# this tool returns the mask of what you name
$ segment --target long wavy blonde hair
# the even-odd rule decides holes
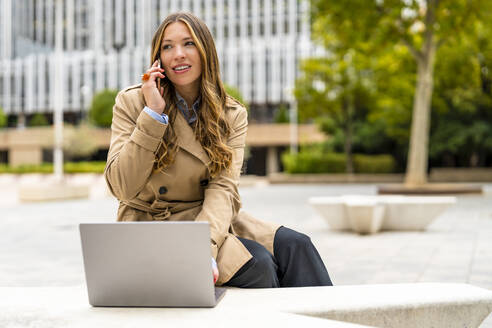
[[[169,24],[180,21],[186,24],[200,54],[202,70],[200,78],[200,91],[201,99],[200,108],[197,113],[198,117],[193,126],[195,135],[208,155],[211,161],[209,168],[211,176],[215,176],[225,169],[230,168],[232,161],[232,149],[226,143],[231,129],[225,118],[226,103],[227,95],[220,77],[220,68],[214,40],[208,28],[203,21],[190,13],[179,12],[169,15],[160,25],[152,37],[150,66],[160,57],[161,43],[164,37],[164,31]],[[154,168],[159,171],[173,163],[177,150],[176,135],[172,127],[175,121],[177,113],[175,89],[172,82],[167,78],[162,81],[164,85],[164,92],[163,96],[166,103],[164,111],[169,117],[169,124],[163,139],[167,141],[162,143],[157,153]]]

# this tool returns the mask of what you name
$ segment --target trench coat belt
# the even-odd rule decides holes
[[[155,214],[152,215],[153,220],[158,221],[164,220],[168,219],[171,215],[171,211],[170,211],[169,207],[164,207],[159,213]]]
[[[149,207],[149,203],[138,200],[128,202],[127,205],[143,211],[147,212],[152,215],[153,220],[161,221],[170,218],[172,214],[200,206],[203,204],[203,200],[192,201],[188,202],[180,201],[168,201],[157,199],[155,199]]]

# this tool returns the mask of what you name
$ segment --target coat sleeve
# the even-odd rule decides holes
[[[210,223],[211,237],[211,246],[212,256],[216,258],[217,254],[229,231],[232,219],[237,215],[241,206],[240,196],[238,191],[239,179],[243,163],[245,142],[248,124],[247,119],[247,110],[243,107],[235,109],[229,109],[236,112],[231,126],[232,130],[227,143],[232,149],[232,163],[230,169],[224,171],[217,176],[211,179],[207,188],[204,193],[204,201],[201,212],[196,216],[196,221],[206,221]]]
[[[131,90],[127,92],[122,91],[117,95],[113,109],[113,115],[111,129],[111,140],[107,163],[104,173],[105,179],[112,194],[118,199],[123,201],[133,199],[144,187],[152,172],[155,154],[162,140],[167,124],[162,123],[153,118],[148,114],[144,112],[135,90]]]

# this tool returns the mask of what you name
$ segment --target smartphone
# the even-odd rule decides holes
[[[160,80],[161,80],[158,76],[157,78],[157,86],[159,93],[160,91],[161,85]],[[161,68],[161,61],[159,57],[158,62],[158,67]]]

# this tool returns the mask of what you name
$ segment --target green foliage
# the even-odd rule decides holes
[[[106,162],[102,161],[97,161],[99,162],[68,162],[64,164],[64,172],[67,173],[103,173],[106,165]]]
[[[45,163],[38,165],[23,165],[15,167],[12,167],[4,164],[0,164],[0,173],[20,174],[35,173],[39,173],[50,174],[54,172],[53,164],[49,163]],[[64,173],[103,173],[106,163],[107,162],[68,162],[64,164]]]
[[[316,122],[320,130],[327,135],[330,136],[337,134],[339,131],[339,127],[338,127],[333,119],[329,117],[322,116],[322,117],[315,118],[315,122]],[[343,138],[343,132],[341,132],[342,136]]]
[[[377,53],[382,49],[400,44],[418,51],[422,47],[426,31],[430,29],[434,35],[437,42],[445,42],[451,39],[456,39],[468,34],[475,21],[489,21],[492,11],[492,5],[491,1],[475,0],[450,0],[445,2],[412,0],[391,0],[379,1],[347,0],[343,1],[331,0],[311,0],[312,25],[314,38],[328,48],[343,52],[348,46],[368,55]],[[426,26],[426,14],[433,3],[437,3],[435,10],[435,23],[430,26]],[[353,17],[353,12],[357,12],[357,19]]]
[[[321,62],[317,63],[318,76],[312,74],[312,83],[324,75],[329,74],[336,77],[344,66],[348,55],[352,57],[351,66],[356,76],[360,76],[372,102],[366,110],[355,111],[354,136],[352,142],[354,152],[377,153],[391,153],[396,157],[399,169],[403,167],[408,146],[417,72],[417,59],[424,54],[425,32],[432,31],[437,49],[435,62],[430,144],[429,154],[431,162],[437,165],[490,165],[492,158],[490,135],[492,118],[491,80],[492,64],[492,1],[470,0],[451,0],[447,2],[439,2],[435,10],[435,22],[426,27],[426,18],[429,8],[424,6],[431,1],[409,0],[370,1],[358,0],[312,0],[311,8],[312,35],[316,42],[323,45],[329,55]],[[303,86],[303,92],[316,112],[311,109],[300,108],[300,114],[316,118],[324,131],[332,135],[332,147],[339,151],[343,150],[344,134],[333,115],[322,115],[316,107],[337,107],[326,100],[326,95],[347,92],[347,86],[342,83],[336,83],[322,89],[318,81],[318,94]],[[305,85],[310,85],[309,77],[304,80]],[[357,11],[357,19],[352,15]],[[328,116],[328,120],[319,116]]]
[[[0,106],[0,128],[4,127],[5,125],[6,127],[7,121],[7,117],[4,113],[2,108]]]
[[[348,53],[343,56],[330,58],[311,58],[304,60],[301,64],[302,75],[296,82],[294,93],[298,103],[299,113],[299,118],[301,122],[320,117],[329,118],[336,127],[344,128],[353,121],[365,117],[366,111],[374,101],[373,95],[371,93],[372,83],[367,73],[364,69],[365,63],[365,58],[352,53]]]
[[[275,113],[274,120],[275,123],[280,123],[278,124],[285,123],[289,123],[290,121],[289,112],[286,105],[282,103],[283,104],[280,104]]]
[[[29,126],[33,127],[38,126],[48,126],[49,124],[48,120],[46,119],[45,115],[44,115],[40,113],[37,113],[32,116],[33,117],[29,120],[28,125]]]
[[[378,56],[373,57],[371,63],[371,69],[373,72],[373,80],[375,87],[375,101],[367,117],[368,121],[372,123],[379,122],[383,128],[386,136],[401,147],[407,147],[410,134],[410,127],[412,115],[412,110],[416,79],[416,65],[407,48],[403,46],[397,45],[393,47],[379,52]]]
[[[357,173],[366,173],[370,174],[385,173],[392,173],[395,171],[396,163],[394,159],[391,155],[387,154],[378,155],[374,155],[354,154],[354,171]]]
[[[248,104],[244,101],[242,96],[239,90],[235,87],[224,84],[224,88],[225,88],[227,94],[239,101],[241,103],[249,110],[249,104]]]
[[[327,49],[329,54],[328,58],[319,59],[313,58],[304,63],[305,79],[298,82],[308,86],[297,88],[307,102],[298,98],[301,118],[315,118],[323,132],[333,136],[334,147],[339,151],[344,151],[347,124],[351,124],[353,137],[351,141],[353,150],[369,153],[381,153],[398,152],[398,162],[404,161],[400,149],[407,147],[415,82],[415,63],[408,49],[400,44],[390,44],[391,39],[380,36],[388,33],[374,26],[366,26],[378,20],[377,4],[373,2],[355,1],[339,2],[329,1],[313,1],[313,37]],[[362,20],[354,19],[349,13],[361,6]],[[352,111],[340,109],[351,101],[353,102]]]
[[[282,156],[282,161],[286,171],[290,173],[344,173],[346,169],[345,162],[345,155],[338,153],[328,153],[306,152],[300,152],[297,154],[284,153]]]
[[[315,151],[302,151],[295,155],[287,152],[282,155],[282,161],[287,172],[291,174],[298,173],[342,173],[346,172],[346,158],[345,154],[339,153],[323,153]],[[354,169],[355,173],[393,173],[396,165],[395,161],[391,155],[370,155],[354,154]]]
[[[492,31],[483,22],[477,22],[474,26],[473,37],[469,37],[447,43],[438,51],[438,56],[445,59],[436,63],[435,93],[433,100],[433,111],[429,154],[432,164],[442,166],[484,166],[489,165],[492,158],[492,77],[490,73],[492,69]]]
[[[330,58],[311,58],[304,61],[301,65],[302,75],[296,82],[294,92],[298,105],[299,118],[301,122],[314,119],[319,122],[322,131],[328,134],[336,133],[343,138],[344,152],[349,160],[352,151],[354,128],[357,122],[365,120],[369,110],[375,101],[373,87],[370,80],[370,76],[365,69],[366,59],[351,50],[344,54],[335,54]],[[351,172],[348,162],[346,171]]]
[[[359,153],[371,154],[392,153],[398,152],[399,149],[407,150],[399,145],[391,138],[387,135],[385,123],[380,120],[372,122],[362,120],[354,123],[353,147],[353,151]],[[330,146],[330,148],[337,152],[343,152],[345,139],[342,131],[333,127],[328,120],[319,120],[318,122],[322,131],[332,136],[327,142]]]
[[[53,173],[53,164],[45,163],[39,165],[35,165],[27,164],[14,167],[4,164],[0,164],[0,174],[3,173],[19,174],[32,173],[42,173],[46,174]]]
[[[471,120],[463,115],[456,117],[456,115],[444,115],[435,123],[435,127],[431,137],[429,153],[432,162],[440,166],[487,166],[487,158],[492,156],[492,122],[490,117],[488,121],[479,119],[481,115],[471,115],[476,118]],[[492,117],[492,107],[488,107],[488,113]]]
[[[110,127],[112,120],[112,110],[115,103],[115,99],[118,93],[118,90],[105,89],[95,94],[92,100],[89,111],[89,118],[91,122],[97,126],[102,127]]]
[[[354,130],[358,132],[354,134],[353,142],[354,152],[358,152],[370,154],[378,154],[390,151],[394,151],[397,146],[393,140],[387,136],[386,125],[382,120],[376,120],[372,121],[368,120],[368,121],[357,122]]]

